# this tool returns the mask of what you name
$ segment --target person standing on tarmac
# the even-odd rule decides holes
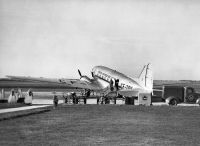
[[[103,96],[101,96],[99,100],[100,104],[103,104]]]
[[[110,90],[113,91],[113,80],[111,78],[110,83]]]
[[[64,103],[66,103],[67,105],[68,101],[67,95],[65,95],[63,94]]]
[[[57,107],[58,103],[58,99],[57,95],[53,95],[55,96],[53,98],[54,108]]]
[[[77,98],[76,100],[77,96],[76,98],[76,93],[74,92],[70,95],[72,95],[73,103],[73,104],[77,104]]]
[[[119,89],[119,79],[116,79],[115,82],[116,91],[120,90]]]

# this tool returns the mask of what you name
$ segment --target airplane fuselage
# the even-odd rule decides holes
[[[118,79],[119,81],[119,88],[124,89],[141,89],[142,87],[137,81],[119,72],[115,70],[113,70],[107,67],[101,66],[95,66],[92,70],[92,72],[94,76],[94,78],[96,78],[101,84],[103,88],[105,88],[109,86],[111,79],[114,81]]]

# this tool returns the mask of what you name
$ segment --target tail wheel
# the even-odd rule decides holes
[[[173,99],[170,101],[170,105],[176,106],[178,103],[179,102],[175,99]]]
[[[195,102],[195,98],[194,95],[189,95],[186,97],[186,101],[189,103],[191,103]]]

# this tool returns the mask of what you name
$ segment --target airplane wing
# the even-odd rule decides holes
[[[79,79],[61,79],[60,82],[63,83],[70,84],[72,87],[77,88],[87,89],[94,90],[99,90],[102,88],[98,85],[99,84],[94,81],[88,82],[90,81],[86,81]]]
[[[98,84],[92,83],[94,82],[89,82],[78,79],[58,79],[48,78],[38,77],[40,78],[32,77],[16,76],[6,76],[11,80],[24,81],[30,81],[34,83],[35,82],[46,83],[55,84],[60,85],[58,84],[66,85],[66,89],[68,87],[80,88],[83,89],[98,90],[99,88]]]

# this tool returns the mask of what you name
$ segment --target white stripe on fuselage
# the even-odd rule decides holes
[[[123,74],[109,68],[102,66],[98,66],[94,67],[92,71],[95,77],[96,77],[108,83],[107,84],[103,86],[106,87],[109,85],[111,78],[114,82],[114,80],[119,79],[119,87],[123,89],[136,89],[140,88],[140,89],[142,88],[137,81],[134,80],[128,77]]]

